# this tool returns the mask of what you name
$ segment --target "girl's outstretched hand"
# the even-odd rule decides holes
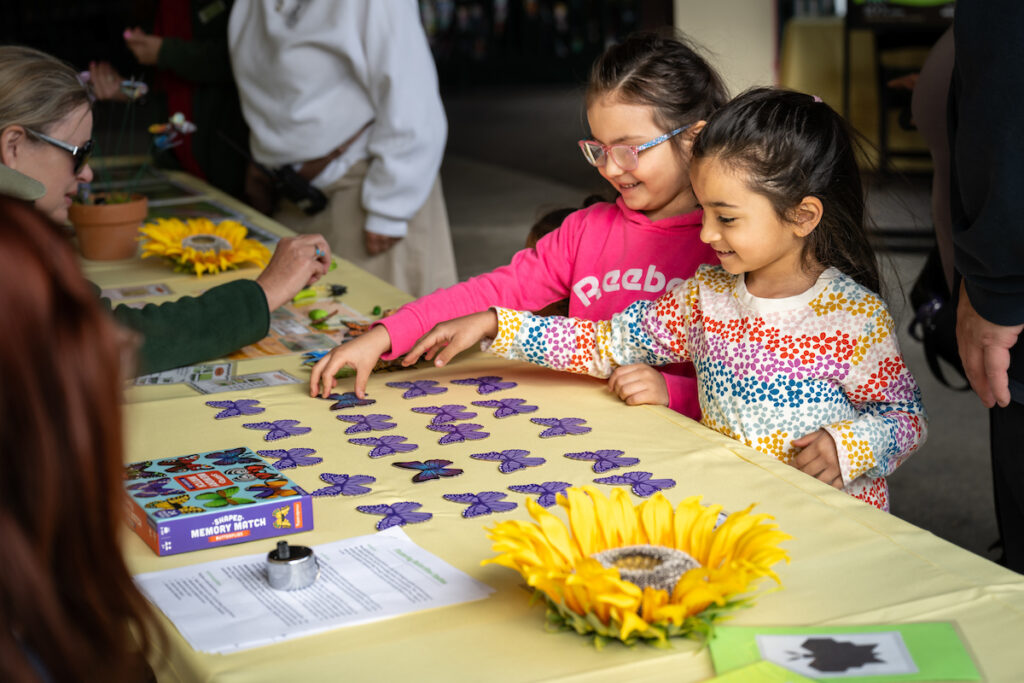
[[[425,353],[426,360],[434,360],[434,364],[438,367],[445,365],[457,354],[473,345],[486,337],[495,337],[498,333],[498,320],[496,311],[488,310],[440,323],[418,340],[416,344],[405,356],[402,362],[402,366],[411,366]]]
[[[831,435],[825,429],[820,429],[793,441],[792,445],[802,450],[789,461],[790,465],[838,489],[843,489],[843,484],[839,459],[835,443]]]
[[[310,379],[310,397],[316,397],[319,392],[324,399],[329,396],[336,384],[335,374],[344,367],[350,367],[356,370],[354,391],[359,399],[365,398],[365,391],[368,378],[381,355],[391,348],[390,336],[385,326],[377,325],[364,334],[336,347],[318,361],[313,368]]]
[[[667,385],[662,373],[650,366],[641,364],[634,364],[617,367],[611,374],[608,381],[608,388],[628,405],[669,405],[669,397]]]

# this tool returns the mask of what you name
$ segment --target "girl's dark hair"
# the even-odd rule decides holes
[[[698,54],[684,37],[645,32],[630,35],[624,42],[608,48],[592,67],[585,98],[588,107],[598,98],[611,95],[624,103],[649,106],[653,108],[655,122],[667,131],[707,118],[728,100],[727,91],[720,76],[703,57]],[[671,140],[678,146],[682,141],[677,137]]]
[[[145,681],[152,675],[145,660],[154,626],[152,610],[134,583],[120,552],[119,538],[123,530],[123,480],[120,364],[121,336],[79,269],[74,253],[59,228],[28,203],[0,197],[0,330],[0,432],[3,436],[0,457],[4,473],[0,487],[0,533],[4,553],[0,589],[0,681]]]
[[[693,159],[714,157],[718,161],[749,174],[749,187],[753,191],[768,198],[782,220],[793,221],[793,211],[805,196],[818,197],[824,209],[819,225],[806,237],[803,252],[804,263],[834,267],[874,292],[880,292],[879,268],[864,225],[864,196],[851,133],[845,120],[826,104],[809,95],[775,88],[755,88],[745,92],[717,111],[696,138],[693,148]]]

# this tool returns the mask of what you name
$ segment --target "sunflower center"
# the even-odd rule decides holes
[[[224,238],[211,234],[201,233],[188,236],[182,240],[182,245],[193,249],[200,252],[231,250],[233,245]]]
[[[617,568],[622,579],[633,583],[642,588],[649,586],[656,589],[661,589],[671,593],[682,574],[689,570],[700,566],[698,562],[686,553],[677,549],[652,545],[637,545],[608,549],[592,556],[606,568]]]

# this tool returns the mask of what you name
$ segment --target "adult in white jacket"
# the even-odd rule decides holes
[[[448,127],[439,92],[436,70],[414,0],[340,0],[329,2],[302,0],[239,0],[234,4],[228,28],[232,64],[245,117],[251,129],[251,148],[254,159],[270,169],[290,166],[328,197],[326,209],[309,216],[285,200],[273,217],[299,233],[324,233],[335,253],[417,297],[456,282],[454,257],[439,173]]]

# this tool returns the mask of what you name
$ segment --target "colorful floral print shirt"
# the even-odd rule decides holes
[[[837,270],[827,269],[809,290],[795,297],[768,299],[753,296],[746,290],[743,277],[730,274],[716,266],[701,266],[695,276],[654,301],[637,301],[608,321],[597,322],[565,318],[537,318],[528,313],[497,309],[501,331],[488,348],[492,353],[557,369],[605,377],[617,366],[635,363],[655,365],[691,360],[696,367],[703,424],[787,463],[798,451],[790,442],[824,427],[837,444],[845,492],[887,511],[888,495],[885,477],[926,439],[926,420],[919,389],[901,358],[891,316],[878,296]]]

